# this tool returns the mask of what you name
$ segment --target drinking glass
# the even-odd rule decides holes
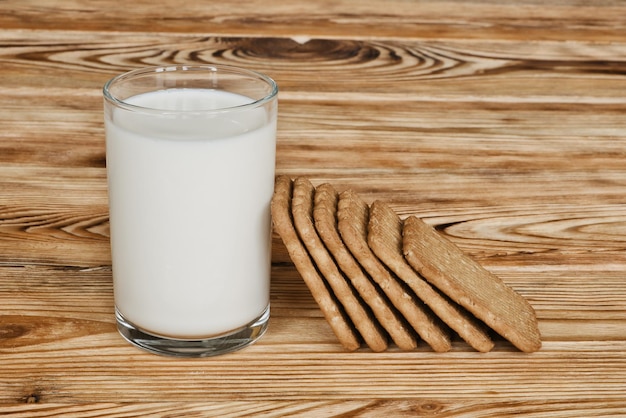
[[[212,65],[173,65],[138,69],[117,76],[106,83],[103,89],[112,263],[117,327],[122,336],[133,344],[154,353],[185,357],[212,356],[240,349],[256,341],[268,327],[271,253],[270,204],[274,183],[278,86],[272,79],[260,73],[235,67]]]

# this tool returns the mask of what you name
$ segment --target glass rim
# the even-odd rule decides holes
[[[141,67],[117,75],[106,82],[103,87],[103,95],[106,100],[116,106],[131,111],[148,113],[169,114],[183,114],[187,115],[196,114],[203,115],[237,111],[244,111],[250,109],[257,108],[274,99],[278,93],[278,87],[276,82],[270,77],[260,72],[239,67],[227,65],[205,64],[173,64],[175,65]],[[190,71],[209,71],[214,73],[218,72],[245,76],[258,79],[266,83],[270,88],[270,92],[262,98],[240,105],[227,107],[199,110],[182,110],[160,109],[131,104],[117,97],[111,92],[111,88],[117,83],[127,80],[139,75],[155,73],[177,72],[181,72]]]

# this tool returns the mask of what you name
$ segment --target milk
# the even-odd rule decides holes
[[[159,114],[115,108],[105,114],[107,141],[112,255],[116,309],[133,325],[156,335],[187,339],[201,339],[225,333],[245,325],[259,316],[269,305],[270,245],[270,202],[273,192],[275,157],[275,116],[276,108],[258,108],[241,112],[206,112],[207,108],[216,109],[251,103],[250,99],[235,94],[205,89],[172,89],[142,94],[124,101],[138,106],[170,110]],[[178,110],[191,111],[182,114]]]

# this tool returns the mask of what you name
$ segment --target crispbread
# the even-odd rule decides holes
[[[494,344],[488,334],[486,327],[478,321],[469,313],[433,288],[407,263],[402,251],[402,221],[392,208],[382,201],[374,201],[370,207],[370,214],[368,226],[368,244],[378,258],[413,290],[418,297],[444,322],[471,346],[481,352],[488,352],[493,348]]]
[[[460,304],[522,351],[532,353],[542,346],[535,311],[525,299],[500,279],[464,253],[453,243],[437,232],[434,228],[415,216],[411,216],[404,220],[403,235],[403,252],[408,262],[430,282],[453,300]]]
[[[421,337],[436,352],[447,352],[451,347],[450,337],[447,330],[436,316],[420,301],[413,295],[408,292],[392,274],[378,259],[370,249],[367,242],[367,227],[369,215],[369,207],[355,192],[348,190],[340,194],[338,205],[338,226],[343,241],[353,255],[370,275],[379,285],[387,295],[396,308],[400,311]]]
[[[367,303],[380,323],[385,329],[398,348],[405,350],[413,350],[418,346],[412,331],[408,325],[389,302],[380,288],[369,278],[344,244],[339,234],[337,223],[337,211],[338,193],[331,185],[326,183],[316,187],[314,198],[314,217],[316,229],[320,237],[334,258],[340,268],[346,275],[363,300]]]
[[[379,352],[387,350],[387,338],[368,307],[358,296],[350,283],[339,270],[334,260],[320,239],[313,223],[313,203],[315,188],[308,179],[301,177],[295,179],[293,185],[292,212],[295,228],[301,240],[318,269],[329,284],[336,298],[341,304],[365,342],[373,351]]]
[[[360,347],[359,337],[349,319],[328,288],[323,278],[319,275],[308,254],[295,231],[290,211],[292,195],[292,180],[285,176],[277,176],[275,184],[275,188],[271,203],[271,211],[275,229],[281,238],[286,247],[290,257],[336,336],[341,344],[348,350],[354,351]]]

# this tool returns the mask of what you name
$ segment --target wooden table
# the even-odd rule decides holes
[[[326,2],[295,0],[210,2],[206,1],[62,1],[4,0],[0,6],[0,415],[13,417],[72,416],[221,416],[500,417],[519,413],[534,417],[625,416],[626,404],[626,3],[613,0],[540,2],[366,0]],[[106,79],[137,66],[190,62],[229,64],[260,70],[274,77],[281,89],[276,173],[308,177],[316,184],[329,181],[339,190],[353,188],[366,200],[385,199],[401,216],[420,215],[528,299],[537,311],[544,345],[538,353],[524,354],[501,341],[491,353],[479,354],[458,340],[450,353],[437,354],[422,344],[415,352],[345,352],[339,345],[275,234],[274,238],[271,327],[260,343],[234,354],[199,360],[170,359],[145,353],[122,341],[114,325],[101,89]]]

